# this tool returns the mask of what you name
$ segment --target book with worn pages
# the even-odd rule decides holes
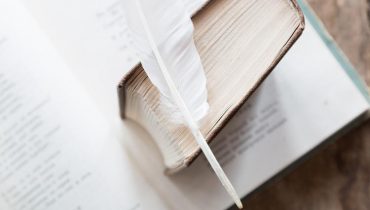
[[[148,210],[181,210],[185,209],[202,210],[218,210],[230,208],[233,203],[201,155],[188,167],[171,176],[164,175],[163,171],[166,167],[159,149],[146,130],[129,120],[122,121],[119,114],[118,100],[116,88],[123,76],[137,65],[138,59],[129,52],[127,32],[121,1],[117,0],[92,1],[88,0],[0,0],[0,210]],[[233,116],[211,143],[211,147],[226,173],[241,197],[246,196],[274,177],[281,175],[325,142],[342,133],[364,120],[369,109],[369,97],[362,81],[306,4],[299,1],[306,18],[306,26],[302,35],[261,85]],[[226,55],[231,65],[240,59],[253,58],[259,50],[250,52],[247,48],[239,57],[214,52],[220,61]],[[237,16],[253,13],[266,7],[271,14],[277,9],[261,3],[272,2],[261,0],[258,7],[239,13],[229,14]],[[220,0],[207,3],[204,9],[214,11],[220,3],[245,4],[239,1]],[[186,0],[186,4],[191,11],[196,11],[207,2],[199,0]],[[229,97],[239,97],[250,88],[235,88]],[[292,14],[284,6],[274,2],[274,7],[282,7],[280,16]],[[216,46],[220,50],[234,45],[229,43],[238,40],[227,40],[224,46]],[[267,44],[266,59],[270,60],[270,49],[278,49]],[[203,62],[214,62],[214,68],[221,63],[209,57]],[[194,18],[198,20],[205,18],[201,10]],[[262,24],[258,17],[248,24]],[[197,25],[197,31],[212,30]],[[231,4],[224,8],[235,9]],[[208,21],[218,21],[217,16]],[[209,46],[198,41],[197,45]],[[246,78],[244,86],[252,78]],[[265,61],[255,62],[259,63],[272,64]],[[209,51],[205,48],[200,47],[201,51]],[[243,41],[249,37],[240,36]]]
[[[195,43],[200,55],[206,73],[208,96],[208,101],[210,109],[205,118],[199,122],[199,126],[207,142],[211,142],[274,67],[293,44],[302,32],[304,27],[304,20],[301,11],[297,5],[296,1],[286,0],[279,0],[272,3],[268,1],[218,1],[208,1],[193,17],[195,30],[194,35]],[[182,124],[174,123],[170,112],[165,112],[160,103],[160,93],[151,82],[140,65],[125,75],[118,89],[122,117],[133,120],[144,127],[152,136],[161,151],[168,173],[177,172],[190,164],[200,154],[200,149],[189,129]]]

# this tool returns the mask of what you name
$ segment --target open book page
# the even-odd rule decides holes
[[[252,97],[241,109],[215,140],[212,144],[212,148],[240,196],[244,196],[259,186],[350,122],[368,110],[369,105],[326,46],[309,22],[302,36],[283,60]],[[199,158],[187,169],[171,177],[160,176],[161,172],[160,155],[149,151],[156,151],[154,146],[145,152],[146,156],[137,157],[143,171],[152,181],[156,186],[164,192],[168,192],[165,196],[169,202],[179,203],[185,200],[191,203],[199,209],[226,209],[232,202],[205,161],[203,157]],[[141,150],[151,144],[151,140],[139,141],[131,139],[128,143],[132,150]],[[142,134],[136,133],[136,138],[148,139]],[[170,192],[178,192],[174,195]]]
[[[65,0],[61,1],[39,0],[21,0],[37,20],[62,56],[92,97],[95,102],[104,113],[107,119],[116,125],[120,120],[119,115],[117,96],[117,86],[124,74],[135,65],[139,62],[136,56],[132,54],[128,48],[128,43],[130,42],[122,6],[121,0]],[[184,0],[185,7],[192,13],[204,4],[207,0]]]
[[[367,104],[308,22],[303,37],[261,87],[248,104],[246,104],[213,144],[213,148],[241,196],[251,191],[337,130],[356,117],[367,108]],[[128,39],[120,2],[116,0],[95,1],[79,0],[52,1],[48,0],[22,0],[26,5],[81,82],[109,120],[119,122],[116,89],[118,82],[124,73],[138,61],[129,52],[127,46]],[[144,131],[128,122],[124,122],[123,126],[117,129],[124,132],[122,138],[129,148],[126,152],[132,157],[133,164],[140,165],[141,172],[156,189],[157,194],[166,199],[171,209],[223,209],[232,203],[205,161],[200,158],[188,169],[173,177],[163,176],[162,161],[151,140]],[[136,189],[125,187],[126,192]]]
[[[140,176],[123,151],[115,136],[111,134],[108,124],[87,97],[83,89],[64,64],[49,42],[47,37],[42,34],[37,24],[23,7],[15,0],[10,1],[0,1],[0,210],[90,210],[113,209],[127,210],[156,208],[163,209],[168,209],[152,190],[149,184]]]

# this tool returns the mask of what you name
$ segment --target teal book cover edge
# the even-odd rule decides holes
[[[297,0],[305,16],[306,20],[310,22],[319,35],[333,55],[352,80],[359,90],[370,104],[370,98],[367,86],[348,59],[337,45],[331,36],[327,31],[322,23],[316,15],[308,4],[303,0]]]

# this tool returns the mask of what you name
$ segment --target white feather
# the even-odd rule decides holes
[[[144,0],[141,9],[145,15],[150,33],[153,41],[163,59],[164,64],[170,69],[169,73],[176,86],[176,87],[195,120],[197,121],[204,117],[208,110],[206,82],[205,74],[193,40],[193,25],[182,1],[174,0]],[[140,19],[135,5],[133,0],[124,0],[127,16],[127,23],[133,35],[132,38],[136,46],[135,50],[149,78],[161,93],[161,102],[166,112],[172,116],[172,120],[176,122],[184,122],[183,116],[174,101],[168,86],[165,81],[159,65],[148,40],[142,23]]]
[[[183,121],[189,128],[198,144],[221,182],[238,207],[242,209],[242,204],[235,190],[219,164],[204,138],[195,119],[201,119],[205,114],[208,107],[206,86],[206,80],[201,62],[192,38],[193,30],[193,26],[190,18],[181,2],[177,0],[143,0],[144,4],[141,4],[140,0],[125,0],[125,6],[128,19],[128,24],[134,35],[135,42],[139,57],[146,73],[153,83],[164,96],[164,100],[169,100],[167,106],[172,106],[180,116]]]

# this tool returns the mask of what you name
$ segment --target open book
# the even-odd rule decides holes
[[[232,203],[202,158],[198,158],[191,167],[174,176],[168,177],[163,174],[163,166],[157,148],[151,144],[150,137],[139,127],[129,122],[121,122],[118,113],[116,86],[123,74],[138,61],[126,51],[125,32],[119,1],[107,0],[103,1],[73,0],[56,1],[42,0],[7,1],[1,0],[0,5],[0,181],[0,209],[9,210],[93,210],[110,209],[114,210],[153,209],[225,209]],[[304,4],[302,5],[308,18],[306,30],[288,54],[248,102],[241,109],[215,140],[212,145],[240,196],[245,196],[335,134],[359,121],[369,109],[368,98],[359,79]]]

